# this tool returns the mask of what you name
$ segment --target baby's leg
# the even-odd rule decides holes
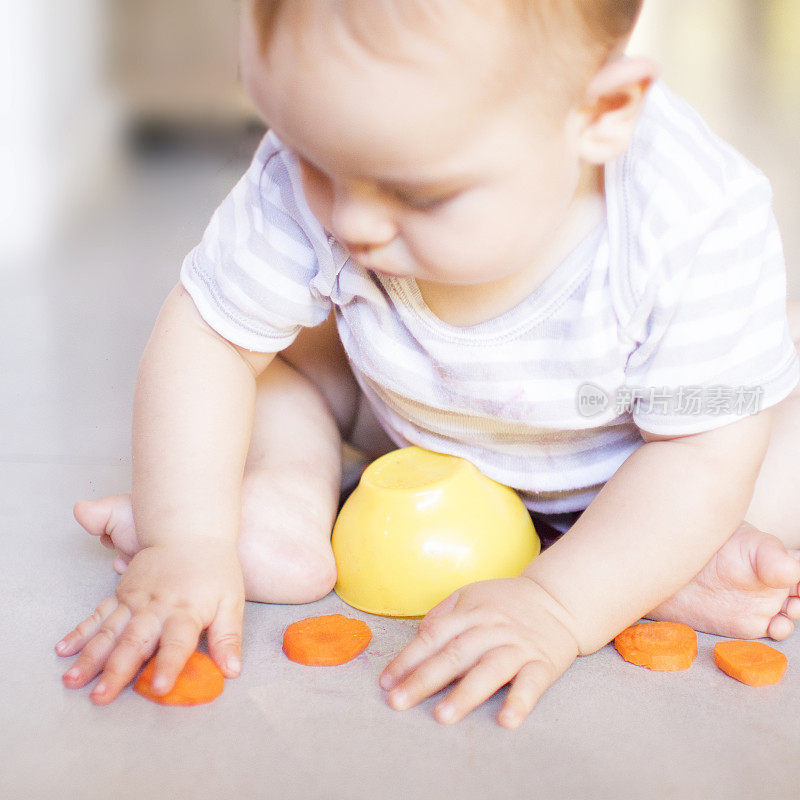
[[[258,379],[255,419],[243,477],[242,494],[242,517],[238,544],[247,600],[281,603],[305,603],[324,597],[332,588],[337,573],[329,541],[339,499],[342,463],[342,438],[355,430],[366,455],[373,457],[395,447],[381,429],[377,430],[361,403],[361,395],[345,357],[331,318],[319,328],[304,330],[293,345],[276,358]],[[134,526],[129,493],[92,501],[78,501],[74,510],[77,521],[120,554],[114,566],[120,572],[139,547]]]
[[[789,548],[800,548],[800,464],[800,383],[789,396],[771,409],[772,428],[769,446],[755,485],[753,497],[744,518],[753,525],[778,537]],[[790,327],[795,346],[800,355],[800,302],[793,302],[788,305]]]
[[[685,622],[700,630],[730,637],[786,639],[793,632],[795,620],[800,618],[800,485],[800,384],[788,397],[769,410],[772,420],[772,430],[767,452],[756,482],[752,499],[743,523],[711,560],[686,587],[646,616],[654,619],[668,619]],[[788,309],[793,338],[800,351],[800,303],[790,303]]]

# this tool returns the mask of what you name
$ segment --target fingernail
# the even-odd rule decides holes
[[[395,707],[401,710],[405,707],[408,700],[408,695],[403,691],[397,691],[392,696],[393,702]]]
[[[387,673],[380,676],[379,682],[380,686],[384,689],[389,689],[394,681],[394,677]]]
[[[443,704],[436,708],[437,715],[441,721],[446,722],[450,721],[454,718],[455,714],[455,710],[452,705],[447,704]]]
[[[509,711],[502,711],[500,715],[500,720],[503,724],[515,727],[519,724],[519,720],[518,716],[515,712]]]
[[[162,692],[166,689],[168,682],[166,676],[160,675],[155,677],[152,683],[152,687],[154,691],[158,693]]]
[[[77,679],[80,675],[80,670],[77,668],[72,668],[65,673],[64,678],[68,680],[72,680]]]
[[[67,648],[67,644],[65,640],[60,640],[62,641],[58,642],[55,648],[57,652],[62,652]]]
[[[231,673],[238,673],[241,667],[240,660],[236,657],[229,657],[226,663],[227,670]]]
[[[93,695],[100,695],[104,693],[106,689],[104,682],[99,682],[94,688],[91,693]]]

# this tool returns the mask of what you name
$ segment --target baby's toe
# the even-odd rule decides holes
[[[113,567],[116,572],[120,574],[124,573],[128,565],[128,561],[121,557],[117,557],[113,563]]]
[[[778,589],[796,586],[800,580],[800,561],[792,555],[778,538],[770,535],[765,535],[759,543],[755,553],[754,566],[758,579],[766,586]]]
[[[77,501],[73,507],[73,514],[77,522],[90,534],[96,536],[102,536],[105,532],[108,519],[108,513],[104,513],[102,506],[103,501],[86,500],[82,499]]]
[[[779,613],[772,618],[767,628],[767,636],[777,641],[780,641],[790,637],[794,630],[794,624],[784,613]]]
[[[128,558],[135,554],[140,548],[134,525],[131,498],[128,493],[103,498],[99,500],[80,500],[75,503],[73,510],[75,518],[87,532],[100,538],[102,544],[107,547],[116,549]]]
[[[786,616],[793,620],[800,620],[800,597],[794,595],[790,595],[784,604],[782,611]]]

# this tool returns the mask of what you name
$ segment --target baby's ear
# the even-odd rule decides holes
[[[590,163],[602,164],[619,156],[628,145],[644,102],[648,88],[657,77],[657,68],[654,62],[644,57],[629,57],[621,55],[613,58],[604,64],[588,84],[584,103],[581,110],[583,121],[579,144],[581,158]]]

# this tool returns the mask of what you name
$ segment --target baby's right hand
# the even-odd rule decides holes
[[[236,544],[211,539],[187,540],[143,548],[133,556],[118,584],[115,595],[103,600],[92,615],[81,622],[64,638],[65,646],[56,650],[62,657],[82,651],[80,656],[63,677],[66,687],[77,688],[84,686],[102,670],[102,674],[90,697],[96,704],[108,704],[133,679],[140,667],[158,649],[153,689],[160,694],[168,692],[191,654],[196,650],[200,635],[206,627],[210,655],[227,677],[235,677],[240,671],[242,622],[244,605],[244,585]]]

